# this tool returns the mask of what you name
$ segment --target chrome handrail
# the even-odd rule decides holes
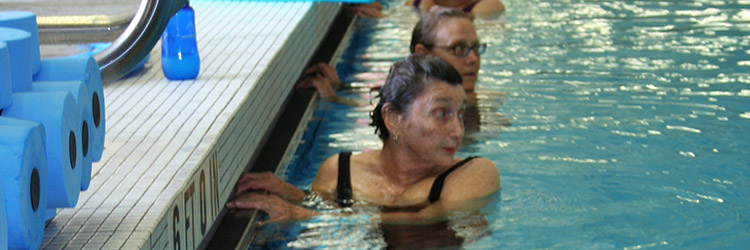
[[[39,40],[40,44],[72,44],[102,42],[110,42],[116,39],[124,30],[134,17],[134,13],[122,13],[111,15],[81,15],[59,16],[38,16],[37,21],[39,32]]]
[[[119,79],[130,72],[134,68],[147,56],[158,41],[161,35],[165,29],[169,20],[188,0],[142,0],[138,10],[133,19],[123,33],[106,49],[94,56],[101,70],[103,83],[108,83]]]

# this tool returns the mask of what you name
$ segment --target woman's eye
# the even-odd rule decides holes
[[[464,55],[468,54],[469,48],[465,46],[459,46],[458,48],[457,46],[457,51],[459,54]]]

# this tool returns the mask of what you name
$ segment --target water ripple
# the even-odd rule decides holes
[[[750,177],[745,156],[750,149],[750,110],[747,105],[750,94],[750,38],[750,1],[699,0],[687,1],[586,1],[504,0],[508,11],[499,19],[476,19],[478,38],[489,45],[483,57],[477,88],[479,121],[476,131],[467,134],[468,142],[460,151],[461,155],[478,154],[493,160],[500,169],[503,185],[503,202],[489,204],[492,211],[487,216],[492,229],[492,235],[467,248],[511,249],[565,248],[570,249],[610,248],[631,249],[662,248],[742,248],[750,234],[743,212],[750,208],[743,200],[750,195]],[[341,78],[357,89],[380,85],[392,61],[407,55],[411,29],[418,17],[400,2],[386,12],[390,17],[379,20],[361,20],[357,28],[374,33],[357,35],[353,43],[373,45],[348,49],[336,69],[344,69]],[[304,164],[317,165],[328,155],[344,150],[362,151],[382,145],[366,125],[368,110],[334,111],[315,113],[322,117],[310,131],[318,131],[318,135],[306,138],[307,154],[296,159]],[[351,97],[369,97],[361,90],[352,90]]]

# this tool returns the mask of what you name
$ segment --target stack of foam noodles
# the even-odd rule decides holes
[[[0,11],[0,184],[2,200],[0,218],[0,249],[36,249],[40,247],[46,221],[54,217],[58,209],[76,206],[80,191],[88,189],[91,176],[91,164],[101,159],[103,148],[105,122],[101,75],[98,65],[91,55],[82,55],[41,60],[36,17],[35,13],[22,11]]]

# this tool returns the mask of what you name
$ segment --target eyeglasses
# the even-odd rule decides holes
[[[461,44],[452,46],[434,46],[432,47],[447,49],[451,51],[455,56],[460,57],[464,57],[468,56],[471,50],[474,50],[477,54],[478,55],[482,55],[486,49],[487,45],[486,43],[481,43],[483,44],[477,44],[470,46],[465,45]]]

